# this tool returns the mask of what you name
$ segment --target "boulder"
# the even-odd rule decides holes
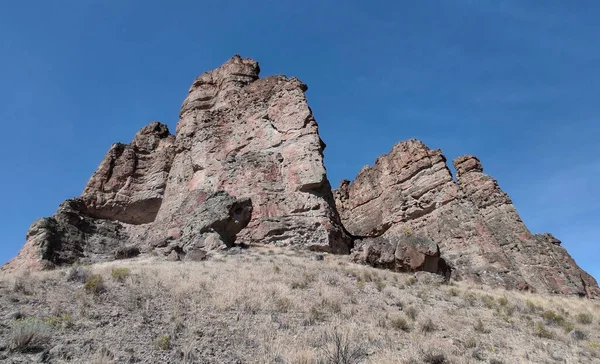
[[[388,269],[399,272],[406,272],[425,271],[433,273],[438,273],[439,269],[440,252],[437,244],[425,237],[407,236],[387,237],[382,236],[374,238],[366,238],[357,243],[352,254],[352,260],[359,263],[366,264],[376,267]]]

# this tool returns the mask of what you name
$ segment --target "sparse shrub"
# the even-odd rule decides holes
[[[126,278],[130,276],[130,270],[127,268],[113,268],[111,272],[111,274],[112,278],[119,282],[124,282]]]
[[[598,351],[600,352],[600,343],[594,342],[589,342],[588,345],[589,348],[593,350]]]
[[[467,301],[468,302],[470,306],[474,306],[477,299],[476,295],[472,292],[466,292],[465,295],[465,301]]]
[[[361,290],[363,290],[364,289],[366,285],[364,281],[360,280],[358,280],[356,284],[358,289]]]
[[[44,323],[51,327],[58,327],[67,328],[72,326],[73,324],[71,315],[67,313],[64,314],[56,316],[48,316],[44,318]]]
[[[391,321],[391,325],[394,329],[401,330],[405,332],[411,331],[410,330],[410,326],[407,320],[403,317],[398,316],[398,317],[393,318]]]
[[[412,306],[410,306],[405,309],[405,311],[406,315],[413,320],[414,320],[417,318],[418,314],[418,312],[416,308]]]
[[[88,277],[88,278],[85,283],[84,288],[86,292],[92,294],[96,295],[102,293],[105,289],[104,282],[102,276],[101,276],[97,274],[93,274]]]
[[[503,361],[502,361],[498,359],[490,359],[489,364],[504,364]]]
[[[563,325],[565,321],[564,317],[560,315],[555,313],[554,311],[549,310],[542,313],[542,317],[547,325],[557,325],[561,326]]]
[[[561,325],[565,333],[568,333],[574,330],[575,329],[575,325],[572,323],[568,321],[564,321]]]
[[[319,307],[315,306],[314,306],[310,309],[308,318],[304,321],[306,325],[311,325],[315,323],[316,322],[325,321],[326,315],[326,313],[322,311]]]
[[[342,311],[342,307],[339,301],[334,300],[325,298],[321,301],[320,306],[321,307],[325,310],[335,314],[339,313]]]
[[[362,279],[367,282],[370,282],[374,280],[374,276],[372,272],[368,270],[364,270],[362,275]]]
[[[499,305],[504,307],[507,306],[508,302],[508,299],[506,297],[502,297],[498,299],[498,301]]]
[[[405,283],[407,286],[411,286],[415,284],[417,281],[417,279],[413,276],[409,276],[411,277],[407,278]]]
[[[436,330],[436,327],[431,318],[427,318],[420,323],[420,328],[423,333],[426,333],[431,332]]]
[[[29,277],[30,275],[28,271],[26,271],[23,273],[15,276],[12,282],[12,291],[16,293],[21,293],[27,295],[31,294],[31,283]]]
[[[380,293],[386,286],[385,282],[381,280],[376,280],[375,283],[376,288]]]
[[[362,362],[364,358],[368,355],[362,345],[352,342],[347,335],[343,335],[336,331],[325,335],[324,340],[323,340],[326,344],[323,348],[324,354],[324,358],[323,362],[327,364],[357,364]]]
[[[294,289],[304,289],[308,288],[308,282],[304,281],[295,281],[291,283],[291,288]]]
[[[459,290],[453,287],[447,290],[448,297],[449,296],[454,297],[459,296],[460,293]]]
[[[530,300],[526,300],[526,303],[528,310],[532,313],[538,312],[537,311],[542,309],[543,308],[539,307],[534,303]]]
[[[592,324],[593,320],[593,316],[589,314],[581,313],[582,314],[578,314],[576,318],[578,323],[581,324],[587,325]]]
[[[512,305],[506,305],[505,307],[504,305],[504,310],[507,316],[511,316],[513,315],[515,310],[516,310],[516,306]]]
[[[471,337],[467,339],[464,344],[464,347],[469,349],[477,347],[477,342],[475,338]]]
[[[164,351],[172,349],[171,348],[171,337],[168,335],[164,335],[160,337],[156,344],[156,347],[159,349]]]
[[[279,273],[281,270],[279,266],[275,265],[274,267],[273,265],[273,270],[275,273]]]
[[[67,281],[77,282],[84,283],[87,281],[90,275],[91,274],[89,270],[84,267],[80,265],[74,265],[68,270],[66,278],[67,278]]]
[[[485,328],[485,327],[481,319],[478,319],[476,323],[474,325],[474,329],[476,332],[483,333],[489,333],[489,330]]]
[[[541,338],[552,339],[553,337],[553,333],[545,327],[543,323],[539,322],[538,322],[535,327],[534,334],[537,336]]]
[[[36,318],[19,319],[13,323],[11,332],[10,343],[10,348],[12,351],[23,352],[33,352],[43,350],[44,346],[50,341],[50,327],[42,321]]]
[[[292,300],[286,297],[279,297],[275,299],[275,306],[278,311],[284,313],[288,312],[293,306],[293,304]]]
[[[481,298],[482,303],[488,308],[494,308],[495,306],[495,302],[494,297],[493,297],[489,295],[483,295]]]
[[[443,353],[432,351],[426,351],[424,352],[423,353],[423,362],[429,364],[443,364],[447,363],[445,355]]]

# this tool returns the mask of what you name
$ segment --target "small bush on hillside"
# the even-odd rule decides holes
[[[127,268],[113,268],[111,272],[111,275],[113,279],[119,282],[124,282],[126,278],[130,276],[130,270]]]
[[[42,321],[38,319],[22,319],[14,322],[12,326],[10,341],[10,348],[12,351],[23,352],[35,352],[44,349],[44,346],[50,342],[50,328]]]
[[[482,333],[489,333],[489,330],[485,328],[485,327],[481,319],[478,319],[474,326],[474,330],[477,332]]]
[[[410,306],[405,309],[405,311],[406,315],[413,320],[414,320],[417,318],[418,314],[418,312],[416,308],[412,306]]]
[[[482,303],[488,308],[492,308],[495,306],[495,302],[494,297],[493,297],[489,295],[483,295],[481,298]]]
[[[547,325],[557,325],[561,326],[563,325],[565,321],[564,317],[552,311],[549,310],[542,313],[542,317]]]
[[[447,291],[448,296],[454,297],[459,296],[460,293],[459,290],[453,287]]]
[[[90,275],[91,274],[89,270],[82,266],[78,265],[74,265],[68,270],[66,278],[67,278],[67,281],[85,283],[88,279]]]
[[[172,349],[171,348],[171,337],[168,335],[164,335],[160,337],[156,344],[156,347],[159,349],[164,351]]]
[[[446,356],[442,353],[434,351],[425,351],[427,352],[423,352],[423,362],[429,364],[443,364],[447,363]]]
[[[592,324],[593,320],[593,316],[589,314],[581,313],[582,314],[578,314],[576,318],[578,323],[586,325],[591,324]]]
[[[12,291],[16,293],[21,293],[27,295],[31,294],[32,290],[31,287],[31,283],[29,277],[29,273],[30,272],[26,271],[14,277],[14,279],[12,282]]]
[[[293,304],[292,300],[286,297],[279,297],[275,299],[274,303],[277,310],[278,311],[284,313],[288,312],[293,306]]]
[[[386,287],[386,283],[385,282],[381,280],[377,280],[375,283],[376,289],[380,292]]]
[[[553,333],[545,327],[543,323],[539,322],[538,322],[535,327],[534,334],[537,336],[541,338],[552,339],[553,337]]]
[[[85,291],[88,293],[96,295],[101,293],[104,292],[105,288],[104,283],[102,276],[101,276],[97,274],[93,274],[89,276],[89,277],[86,281],[84,287]]]
[[[500,306],[507,306],[508,302],[508,299],[506,297],[502,297],[498,299],[498,304],[499,302]]]
[[[407,320],[403,317],[396,317],[391,320],[391,326],[396,329],[399,330],[406,332],[410,331],[410,326]]]
[[[336,331],[326,334],[323,341],[327,344],[323,347],[324,359],[321,363],[332,364],[355,364],[362,363],[367,355],[366,351],[361,344],[355,343],[350,340],[347,335],[343,335]]]
[[[426,333],[431,332],[436,330],[435,324],[433,322],[431,318],[428,318],[421,322],[420,327],[421,331],[424,333]]]
[[[44,318],[44,323],[51,327],[60,327],[67,328],[72,326],[73,324],[71,315],[67,313],[57,316],[48,316]]]

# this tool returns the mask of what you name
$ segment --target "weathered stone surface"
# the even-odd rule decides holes
[[[355,248],[352,254],[352,259],[356,262],[367,264],[376,267],[388,269],[399,272],[404,272],[425,271],[433,273],[438,273],[439,269],[440,252],[438,246],[428,238],[408,236],[391,238],[380,236],[382,237],[366,238],[356,244]]]
[[[463,156],[455,159],[453,163],[457,171],[457,182],[453,180],[445,158],[439,150],[432,150],[416,139],[396,144],[390,153],[377,159],[374,166],[363,168],[353,182],[344,181],[334,193],[336,204],[344,225],[350,233],[357,237],[384,239],[395,245],[403,235],[415,235],[427,237],[438,244],[444,261],[451,266],[453,277],[471,280],[492,286],[595,297],[600,293],[596,281],[576,265],[557,239],[548,234],[534,236],[523,223],[507,194],[502,191],[496,180],[483,173],[482,163],[475,156]]]
[[[232,247],[235,242],[237,234],[249,224],[252,214],[252,201],[247,198],[238,199],[222,191],[210,193],[200,190],[190,192],[174,215],[169,223],[157,225],[158,231],[149,230],[149,234],[155,238],[155,246],[167,246],[165,254],[170,254],[174,251],[188,260],[199,260],[186,256],[198,257],[210,250],[214,250],[222,246]]]
[[[348,252],[351,243],[340,225],[323,162],[323,150],[325,146],[318,134],[318,128],[304,94],[307,88],[299,79],[274,76],[258,79],[259,69],[256,61],[236,56],[220,67],[200,76],[195,80],[182,106],[175,145],[176,151],[163,204],[157,217],[158,221],[170,219],[189,191],[200,189],[207,191],[226,191],[237,197],[251,197],[253,204],[252,220],[247,228],[240,233],[240,242],[273,243],[341,253]]]
[[[129,145],[117,143],[112,146],[96,171],[90,179],[83,192],[82,197],[84,204],[83,211],[86,215],[100,219],[115,220],[130,224],[143,224],[153,222],[161,205],[168,175],[174,155],[173,145],[175,138],[169,131],[167,126],[155,121],[140,130]]]
[[[57,265],[71,264],[76,262],[89,263],[104,260],[112,259],[114,253],[128,238],[127,228],[122,224],[114,221],[94,219],[81,213],[83,202],[80,198],[65,201],[60,207],[54,216],[47,218],[42,218],[35,221],[28,231],[25,245],[16,257],[5,265],[2,269],[40,269],[51,268]]]

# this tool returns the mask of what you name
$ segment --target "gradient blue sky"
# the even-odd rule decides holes
[[[129,142],[137,130],[152,120],[164,121],[174,132],[181,103],[194,76],[221,64],[236,53],[259,60],[263,76],[278,73],[296,76],[309,85],[308,97],[327,147],[325,154],[329,178],[335,187],[342,178],[353,179],[358,171],[401,140],[417,137],[432,147],[442,149],[449,160],[461,154],[475,154],[481,158],[486,172],[498,179],[533,232],[553,232],[581,266],[600,278],[600,196],[598,182],[600,175],[600,66],[600,21],[600,1],[453,0],[423,1],[158,1],[58,0],[54,1],[4,1],[0,8],[0,120],[4,136],[0,147],[2,206],[1,211],[0,264],[14,256],[23,244],[27,227],[38,217],[52,215],[62,200],[78,195],[113,141]]]

